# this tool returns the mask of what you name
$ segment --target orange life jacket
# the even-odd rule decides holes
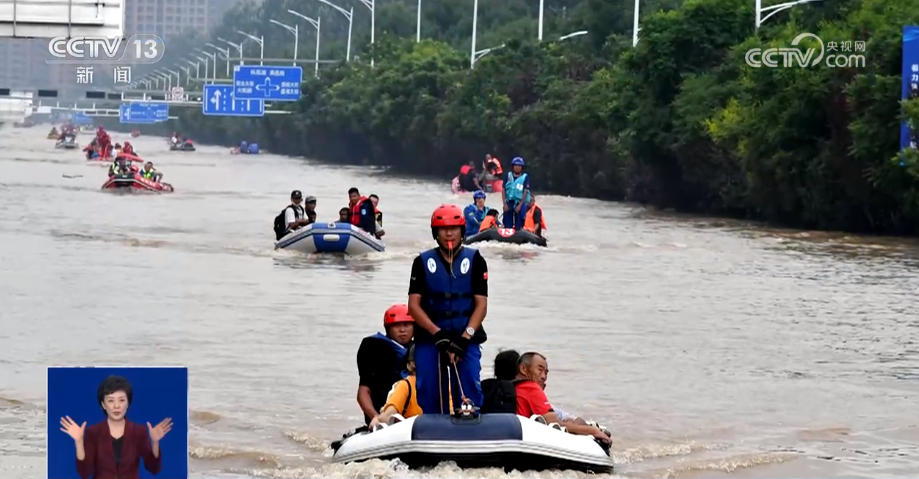
[[[534,203],[531,208],[528,209],[525,219],[524,225],[524,229],[536,234],[537,226],[534,220],[535,212],[538,207],[541,212],[540,226],[543,231],[547,229],[544,217],[544,214],[541,209]]]
[[[491,216],[486,216],[483,220],[480,225],[480,232],[490,228],[496,228],[497,226],[496,222],[495,217]]]
[[[469,174],[470,173],[471,167],[468,165],[463,165],[460,170],[460,176],[464,176]]]
[[[497,168],[494,174],[497,176],[503,174],[503,169],[501,163],[497,157],[493,157],[489,162],[489,163],[493,162],[495,164]]]

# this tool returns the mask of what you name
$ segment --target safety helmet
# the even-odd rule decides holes
[[[462,211],[458,206],[445,204],[440,206],[434,210],[431,219],[432,236],[437,239],[437,228],[459,226],[462,230],[461,235],[465,237],[465,219]]]
[[[407,304],[394,304],[385,311],[383,321],[384,327],[397,323],[414,322],[414,319],[409,314]]]
[[[521,167],[525,166],[525,160],[520,157],[514,157],[511,163],[512,166],[521,166]]]
[[[478,190],[473,193],[473,199],[475,200],[480,199],[484,199],[487,197],[486,196],[485,192],[481,190]]]

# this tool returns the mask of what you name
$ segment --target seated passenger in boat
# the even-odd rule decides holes
[[[317,197],[310,195],[305,198],[304,201],[303,208],[305,216],[308,221],[307,225],[315,223],[317,218],[317,214],[315,209],[317,204]]]
[[[517,366],[517,373],[515,381],[515,389],[518,415],[529,417],[540,415],[548,424],[558,423],[566,427],[569,433],[580,435],[589,435],[607,444],[612,442],[609,434],[596,426],[576,421],[563,422],[559,417],[550,403],[540,384],[545,384],[548,372],[548,366],[546,358],[538,352],[527,352],[520,356]]]
[[[484,191],[478,190],[473,193],[473,203],[467,206],[464,210],[464,215],[466,222],[466,236],[470,236],[478,233],[480,230],[482,222],[486,216],[487,212],[485,208],[486,195]]]
[[[382,212],[378,209],[379,201],[379,196],[375,194],[371,194],[368,198],[370,199],[374,207],[374,212],[376,223],[376,231],[375,235],[377,239],[381,239],[385,235],[385,231],[383,229],[383,217]]]
[[[498,211],[494,209],[489,209],[484,218],[479,226],[479,232],[492,228],[499,228],[501,227],[498,216]]]
[[[408,373],[408,377],[400,380],[394,384],[388,394],[385,404],[381,410],[379,415],[370,421],[369,427],[372,428],[379,424],[390,424],[395,414],[399,414],[406,419],[422,414],[422,411],[417,401],[417,396],[414,355],[414,345],[409,345],[407,349],[406,358],[405,369]]]
[[[351,224],[350,218],[351,212],[350,208],[346,207],[342,207],[339,212],[340,217],[336,223],[346,223]]]
[[[385,311],[383,324],[386,334],[379,332],[365,338],[361,343],[357,353],[357,363],[359,375],[359,386],[357,392],[357,402],[365,417],[365,424],[370,424],[387,403],[387,397],[396,383],[409,376],[405,369],[407,349],[414,334],[414,321],[408,312],[408,306],[404,304],[395,304]]]
[[[467,191],[476,191],[481,189],[479,183],[474,161],[470,160],[466,165],[462,166],[458,175],[459,185],[462,190]]]
[[[547,228],[541,207],[536,204],[535,196],[531,196],[524,223],[524,229],[540,237],[543,237],[543,231],[547,229]]]
[[[160,182],[163,176],[164,175],[153,168],[153,162],[147,161],[144,166],[138,173],[144,178],[156,182]]]

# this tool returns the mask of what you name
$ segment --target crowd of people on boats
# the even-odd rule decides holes
[[[335,223],[342,223],[351,224],[379,240],[386,234],[383,228],[383,214],[378,205],[380,200],[378,195],[374,194],[363,196],[357,187],[351,187],[348,192],[348,206],[340,208],[339,217]],[[278,240],[291,233],[317,222],[316,206],[318,199],[314,196],[304,197],[300,190],[293,190],[290,197],[290,204],[283,209],[276,217],[274,221],[274,231]]]
[[[611,442],[611,433],[599,425],[562,410],[550,401],[545,393],[549,370],[547,356],[538,352],[501,351],[494,359],[494,378],[481,379],[482,344],[489,338],[483,327],[488,304],[488,265],[479,250],[463,247],[468,225],[464,211],[455,205],[442,205],[433,212],[430,225],[436,247],[423,252],[414,259],[411,269],[407,304],[394,304],[383,315],[383,330],[363,339],[357,351],[359,382],[356,397],[357,405],[363,413],[366,428],[424,414],[458,414],[471,408],[481,413],[513,413],[548,424],[558,424],[572,434],[591,436],[607,447]]]
[[[546,227],[541,208],[537,205],[535,197],[532,193],[528,174],[524,170],[526,165],[524,158],[516,157],[511,161],[511,171],[504,173],[500,160],[488,153],[483,162],[481,172],[477,172],[475,162],[471,161],[461,168],[458,176],[459,186],[463,191],[473,191],[473,203],[464,209],[467,235],[471,235],[490,228],[511,228],[517,230],[526,230],[541,237]],[[499,219],[499,213],[496,209],[485,209],[486,189],[490,189],[502,195],[503,218]],[[500,182],[501,188],[485,188],[486,182]]]

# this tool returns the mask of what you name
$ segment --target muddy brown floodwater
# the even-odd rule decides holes
[[[380,461],[345,466],[329,464],[327,445],[361,420],[353,399],[357,383],[355,351],[362,337],[377,331],[386,306],[405,301],[411,258],[431,244],[428,222],[432,208],[444,202],[468,203],[471,199],[452,196],[448,185],[394,177],[369,169],[336,167],[272,155],[230,156],[226,148],[202,146],[194,153],[168,152],[162,139],[140,137],[134,142],[176,188],[175,194],[119,196],[100,192],[106,170],[85,164],[78,152],[54,150],[42,128],[0,131],[0,391],[0,477],[31,479],[45,474],[45,368],[49,365],[185,365],[191,373],[192,466],[194,477],[358,478],[473,478],[505,476],[498,470],[458,470],[448,464],[422,473]],[[607,425],[614,431],[617,474],[636,478],[757,477],[914,477],[919,467],[919,250],[913,241],[779,230],[738,222],[653,214],[628,205],[543,195],[551,248],[483,246],[491,283],[485,363],[502,347],[542,351],[553,368],[547,392],[554,403]],[[379,256],[341,260],[273,251],[272,220],[295,187],[319,198],[320,219],[334,219],[351,185],[379,195],[386,218],[388,252]],[[512,476],[581,477],[567,471]],[[111,299],[119,289],[130,302]]]

